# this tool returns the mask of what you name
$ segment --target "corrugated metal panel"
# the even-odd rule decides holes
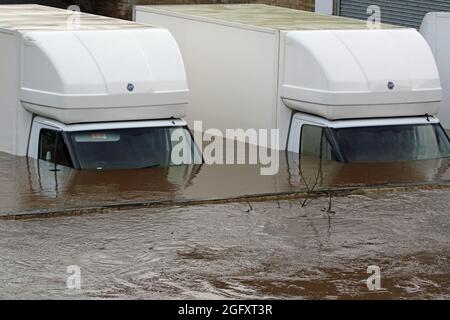
[[[378,5],[381,9],[381,22],[386,23],[396,24],[408,27],[419,28],[423,18],[426,13],[434,11],[450,11],[450,0],[340,0],[339,7],[339,15],[346,17],[358,18],[359,19],[368,19],[367,9],[369,5]]]

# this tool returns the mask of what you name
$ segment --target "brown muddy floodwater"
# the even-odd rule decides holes
[[[76,299],[81,298],[146,298],[150,299],[259,298],[305,299],[320,298],[338,299],[343,298],[371,299],[388,298],[427,298],[450,299],[450,189],[332,198],[332,215],[321,210],[328,205],[328,198],[317,198],[302,210],[299,201],[264,202],[144,209],[111,213],[0,222],[0,297],[25,299],[48,298]],[[381,269],[381,291],[371,293],[366,286],[368,265],[378,265]],[[67,266],[78,265],[81,271],[81,290],[66,290]]]
[[[68,298],[148,298],[152,299],[177,298],[364,298],[450,298],[450,189],[444,189],[334,197],[333,191],[371,186],[440,185],[450,182],[450,159],[372,165],[364,164],[351,165],[332,162],[323,162],[287,153],[280,153],[280,170],[276,176],[261,176],[258,165],[189,166],[105,172],[99,171],[84,172],[61,168],[55,173],[52,166],[44,162],[14,157],[0,153],[0,219],[33,214],[34,218],[26,220],[0,220],[0,298]],[[332,193],[332,213],[321,210],[328,206],[328,198],[316,198],[303,209],[300,204],[302,199],[289,200],[198,205],[202,201],[234,199],[248,196],[275,195],[321,190]],[[116,209],[125,204],[122,210],[106,213],[42,218],[42,213],[56,213],[111,206]],[[381,291],[370,293],[366,286],[367,268],[370,264],[381,267]],[[80,266],[82,290],[70,290],[66,288],[67,266]],[[165,208],[137,208],[142,204],[170,204]],[[134,204],[136,209],[125,210],[127,204]],[[183,206],[194,201],[197,205]]]
[[[52,172],[53,166],[47,162],[15,157],[0,152],[0,217],[60,212],[67,210],[74,210],[107,206],[119,206],[127,204],[155,203],[182,204],[194,201],[222,200],[242,197],[313,191],[325,191],[372,186],[396,186],[424,184],[447,184],[450,180],[450,159],[378,164],[344,164],[331,161],[318,162],[315,158],[301,157],[297,154],[281,152],[278,174],[271,176],[260,176],[261,165],[201,165],[133,170],[103,171],[78,171],[59,166],[57,172]]]

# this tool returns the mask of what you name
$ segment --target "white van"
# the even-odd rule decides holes
[[[193,150],[192,161],[201,161],[185,121],[189,90],[187,84],[183,61],[176,42],[168,30],[125,21],[35,5],[0,5],[0,151],[19,156],[27,156],[78,169],[106,169],[139,168],[171,165],[171,151],[175,142],[170,139],[175,129],[185,136],[186,150]]]
[[[203,128],[233,129],[280,129],[280,149],[308,155],[316,155],[344,162],[396,161],[450,157],[450,143],[436,116],[442,95],[439,75],[433,55],[427,43],[416,30],[385,25],[378,29],[368,29],[365,21],[257,4],[235,4],[231,5],[194,5],[136,6],[134,14],[136,22],[160,24],[172,33],[179,44],[185,63],[191,90],[191,101],[188,122],[203,120]]]

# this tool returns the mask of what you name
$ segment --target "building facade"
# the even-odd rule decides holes
[[[408,27],[419,28],[424,16],[429,12],[438,11],[450,11],[450,0],[335,0],[336,12],[339,15],[352,18],[365,19],[373,13],[372,8],[367,12],[369,6],[374,5],[380,7],[380,14],[381,22],[400,25]]]

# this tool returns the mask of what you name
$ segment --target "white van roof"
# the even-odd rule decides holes
[[[195,5],[146,5],[136,6],[136,11],[144,11],[153,12],[161,14],[181,16],[186,18],[195,20],[239,26],[245,28],[267,30],[320,30],[367,29],[367,21],[317,13],[261,4],[219,4],[199,5]],[[397,26],[385,24],[381,24],[382,29],[402,28]]]
[[[168,30],[127,21],[85,14],[81,14],[79,25],[67,25],[68,14],[66,10],[34,5],[0,5],[0,32],[5,29],[9,37],[17,37],[15,55],[21,55],[20,86],[20,99],[23,107],[34,114],[51,118],[67,124],[75,123],[181,118],[185,116],[189,92],[183,60],[176,41]]]
[[[322,116],[329,119],[387,117],[414,116],[427,114],[434,115],[438,113],[438,103],[442,98],[442,91],[439,74],[432,52],[423,37],[414,29],[401,29],[397,30],[331,30],[309,31],[290,31],[286,33],[280,95],[288,106],[297,110]]]
[[[67,30],[68,26],[68,21],[74,22],[75,16],[73,11],[33,4],[27,4],[25,5],[0,5],[0,31],[32,31]],[[144,25],[129,21],[84,13],[77,13],[79,18],[79,30],[109,30],[131,28],[142,28]]]
[[[428,114],[433,115],[438,112],[438,102],[443,98],[439,75],[433,55],[429,47],[421,35],[414,29],[381,24],[380,28],[370,28],[365,21],[259,4],[233,4],[231,5],[186,5],[140,6],[136,7],[137,12],[145,12],[204,23],[203,28],[207,29],[209,23],[244,30],[241,34],[244,38],[247,30],[275,34],[279,33],[279,59],[274,59],[274,63],[279,63],[279,94],[285,104],[292,109],[333,120],[340,119],[415,116]],[[180,31],[182,41],[191,37],[194,43],[202,40],[189,33],[189,28],[186,32]],[[214,27],[211,38],[204,41],[222,41],[221,36],[214,40]]]

